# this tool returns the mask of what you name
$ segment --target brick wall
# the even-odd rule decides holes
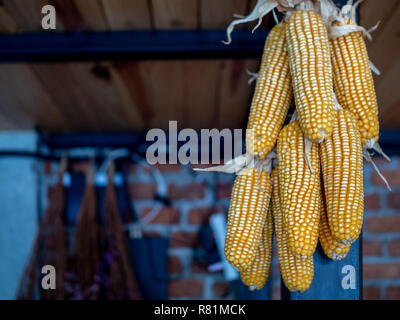
[[[371,165],[365,165],[364,173],[365,189],[365,213],[363,243],[363,253],[364,299],[400,299],[400,157],[392,157],[392,161],[389,163],[382,159],[376,161],[379,168],[388,181],[393,191],[389,193],[384,184]]]
[[[195,173],[190,166],[172,165],[159,165],[158,168],[162,173],[168,186],[168,196],[171,201],[171,206],[163,208],[155,219],[148,225],[143,228],[143,236],[160,236],[169,238],[168,262],[169,280],[168,294],[171,299],[234,299],[233,291],[225,280],[221,272],[210,273],[207,269],[207,265],[201,257],[205,254],[200,245],[198,236],[201,226],[213,212],[226,212],[229,205],[229,199],[234,176],[226,174],[210,173]],[[145,217],[153,207],[156,185],[152,176],[146,168],[132,164],[129,169],[129,192],[136,212],[139,217]],[[42,208],[47,207],[47,194],[56,181],[56,167],[47,163],[44,167],[44,174],[42,193]],[[73,165],[72,171],[85,173],[88,163],[78,163]]]
[[[198,258],[201,254],[201,249],[199,245],[198,233],[202,223],[207,221],[208,217],[213,213],[213,204],[220,210],[226,211],[228,206],[231,188],[234,177],[226,174],[196,173],[189,166],[169,165],[159,165],[159,169],[163,174],[168,186],[168,195],[172,203],[172,207],[163,209],[157,218],[144,228],[145,233],[155,235],[166,236],[170,238],[169,255],[169,260],[168,264],[170,276],[169,289],[169,296],[173,299],[186,299],[190,298],[207,299],[214,299],[233,298],[229,285],[224,279],[221,272],[211,273],[207,271],[207,265]],[[130,178],[130,191],[137,212],[142,217],[148,213],[152,205],[155,186],[151,176],[140,166],[132,166]],[[214,196],[216,190],[217,198],[215,203]],[[215,190],[206,185],[215,186]]]
[[[144,229],[146,235],[170,237],[168,269],[170,274],[169,295],[171,299],[197,298],[202,299],[229,299],[234,298],[233,288],[224,280],[222,273],[209,273],[206,265],[198,258],[201,254],[198,238],[198,233],[201,225],[213,212],[212,207],[214,203],[219,211],[227,211],[232,183],[235,176],[226,174],[204,173],[194,173],[189,166],[165,165],[158,167],[163,174],[168,185],[168,194],[173,203],[170,208],[165,207],[154,221]],[[365,164],[365,216],[363,240],[364,260],[364,299],[400,299],[400,159],[393,156],[391,164],[377,158],[376,162],[394,190],[390,194],[370,164]],[[129,183],[130,193],[137,212],[141,217],[146,216],[153,204],[153,197],[156,187],[152,178],[146,170],[133,164],[130,170]],[[275,252],[270,275],[273,290],[272,295],[273,299],[280,299],[280,286],[279,263]],[[204,183],[215,185],[215,189],[208,188]],[[78,166],[76,170],[85,170]],[[215,203],[214,189],[217,195]]]

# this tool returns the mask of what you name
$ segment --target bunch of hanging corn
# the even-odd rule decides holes
[[[355,5],[351,2],[341,11],[329,0],[298,0],[294,1],[278,0],[258,0],[254,10],[246,17],[233,21],[228,28],[228,44],[234,25],[260,19],[274,8],[285,12],[285,18],[272,29],[266,40],[248,120],[246,135],[246,154],[220,167],[206,169],[232,173],[239,171],[233,186],[229,211],[225,247],[225,257],[241,274],[242,281],[251,288],[261,289],[267,280],[271,259],[273,229],[276,235],[282,278],[289,290],[302,292],[310,287],[313,277],[313,257],[318,241],[326,255],[333,260],[340,260],[346,257],[352,243],[356,241],[361,231],[363,218],[363,155],[368,157],[367,147],[381,151],[377,143],[379,136],[378,109],[370,65],[363,37],[367,32],[354,22]],[[294,99],[295,109],[289,124],[284,125]],[[278,164],[271,168],[271,162],[275,157]]]

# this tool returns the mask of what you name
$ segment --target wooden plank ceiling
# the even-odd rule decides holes
[[[361,20],[361,24],[367,28],[375,25],[377,21],[380,21],[379,28],[372,33],[373,41],[367,43],[370,58],[381,72],[381,76],[374,76],[380,112],[380,121],[383,128],[392,129],[400,129],[400,92],[399,87],[400,63],[400,1],[396,0],[374,1],[368,0],[362,5],[360,14]]]
[[[53,5],[57,13],[57,30],[96,30],[100,31],[109,30],[154,29],[224,29],[232,19],[233,14],[246,14],[255,4],[256,0],[0,0],[0,31],[10,33],[29,31],[43,31],[41,27],[41,8],[47,4]]]
[[[167,128],[168,120],[177,120],[180,128],[242,128],[245,124],[254,86],[247,85],[248,76],[245,70],[256,71],[259,62],[255,60],[195,60],[176,61],[111,62],[6,64],[0,65],[0,130],[39,128],[47,132],[84,132],[137,131],[155,127]],[[254,6],[255,0],[67,0],[0,0],[0,33],[17,33],[30,31],[41,32],[41,8],[45,3],[56,6],[58,31],[93,30],[168,29],[224,29],[231,20],[234,13],[245,14]],[[381,106],[382,122],[386,128],[400,127],[400,120],[390,115],[400,105],[400,94],[395,87],[395,78],[400,70],[398,36],[400,6],[396,0],[385,0],[385,5],[369,0],[362,7],[363,24],[368,27],[380,19],[385,21],[374,35],[376,40],[370,45],[371,59],[385,74],[376,79],[378,95]]]
[[[41,63],[0,65],[0,129],[25,129],[37,127],[46,132],[115,131],[136,131],[154,127],[168,128],[168,120],[177,120],[180,128],[188,127],[198,129],[202,128],[225,127],[239,128],[244,126],[253,87],[247,84],[248,77],[246,70],[257,71],[258,60],[201,60],[197,61],[165,61],[78,63]],[[56,6],[58,31],[93,30],[166,29],[224,29],[235,14],[246,14],[255,1],[239,0],[87,0],[2,0],[0,7],[0,30],[9,34],[30,31],[41,32],[41,8],[45,3]]]

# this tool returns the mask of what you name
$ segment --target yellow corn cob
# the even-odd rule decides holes
[[[293,96],[289,66],[286,48],[285,35],[286,23],[282,23],[275,26],[271,31],[268,36],[265,44],[264,51],[250,111],[246,134],[246,150],[257,158],[262,159],[271,151],[276,143],[279,132],[286,117]]]
[[[318,145],[313,143],[310,150],[310,160],[313,173],[310,170],[305,159],[305,149],[304,136],[302,132],[298,121],[294,121],[285,126],[281,131],[278,140],[277,149],[279,165],[280,183],[280,193],[282,197],[282,207],[284,219],[284,227],[287,233],[289,247],[293,254],[305,257],[311,256],[314,253],[318,240],[319,208],[319,191],[320,185]]]
[[[344,244],[351,243],[357,239],[361,230],[363,217],[363,163],[361,141],[356,119],[349,110],[344,109],[337,111],[332,135],[323,142],[320,146],[320,154],[325,193],[327,213],[330,228],[334,237],[340,242]]]
[[[270,268],[272,256],[273,232],[273,221],[271,204],[270,203],[267,215],[262,234],[262,238],[259,246],[254,260],[250,267],[245,270],[241,272],[241,277],[242,281],[245,285],[249,286],[251,290],[255,289],[259,290],[263,288],[268,279],[269,275]]]
[[[225,257],[231,264],[239,270],[244,270],[248,268],[255,258],[258,247],[262,237],[262,231],[266,217],[271,193],[271,183],[269,174],[263,169],[260,174],[256,168],[244,168],[235,179],[231,196],[227,227],[227,232],[225,242]]]
[[[279,181],[279,175],[278,168],[274,168],[271,173],[271,177],[273,186],[272,190],[272,209],[277,242],[278,254],[282,278],[287,288],[291,291],[298,291],[302,292],[308,289],[312,283],[314,271],[313,261],[313,257],[302,259],[295,256],[290,252],[287,241],[287,236],[283,224],[283,213],[281,209],[281,201]]]
[[[329,136],[332,131],[332,125],[334,116],[333,85],[329,44],[326,28],[323,19],[318,13],[308,10],[296,10],[290,17],[287,23],[286,34],[288,53],[294,93],[297,110],[301,127],[306,137],[315,142],[319,142],[323,140],[325,136]]]
[[[362,141],[363,147],[368,140],[373,139],[376,143],[379,138],[379,130],[378,107],[372,74],[368,55],[365,43],[361,32],[353,32],[330,40],[332,57],[334,88],[338,101],[344,108],[348,108],[356,117],[361,135]],[[356,25],[357,24],[348,18],[346,24]],[[342,25],[335,21],[334,26]]]
[[[334,260],[340,260],[345,258],[350,249],[350,244],[345,245],[337,241],[335,237],[334,238],[330,229],[327,215],[326,210],[326,202],[323,187],[321,184],[320,205],[320,212],[319,235],[319,240],[322,248],[326,255],[330,258]]]

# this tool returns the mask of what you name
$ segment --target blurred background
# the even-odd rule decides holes
[[[274,257],[269,281],[261,292],[251,292],[241,284],[233,270],[227,268],[217,246],[223,234],[220,228],[228,209],[234,175],[194,172],[190,165],[171,164],[150,166],[145,160],[145,132],[152,128],[168,129],[168,121],[176,120],[180,129],[245,128],[254,85],[250,84],[248,71],[257,72],[265,36],[274,23],[271,15],[265,16],[260,30],[251,35],[252,24],[239,25],[230,48],[219,43],[226,38],[224,30],[235,14],[247,15],[257,1],[242,0],[1,0],[0,5],[0,172],[0,299],[183,299],[282,299],[278,260]],[[365,162],[365,220],[362,241],[362,267],[357,270],[363,277],[363,299],[400,299],[400,129],[398,76],[400,71],[399,15],[400,5],[396,0],[375,1],[367,0],[361,4],[359,14],[361,24],[367,28],[381,22],[368,45],[371,60],[382,73],[375,80],[380,112],[382,146],[392,159],[390,163],[376,156],[376,163],[394,190],[389,193],[371,165]],[[40,289],[40,266],[54,264],[62,290],[45,291]],[[56,8],[57,30],[43,30],[41,9],[48,3]]]

